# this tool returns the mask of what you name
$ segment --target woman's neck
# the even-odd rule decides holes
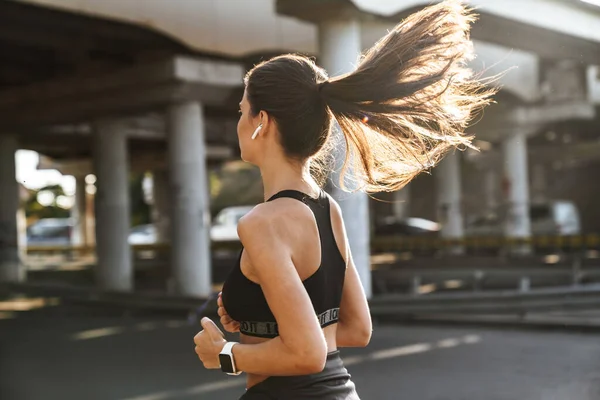
[[[260,170],[264,189],[264,197],[265,201],[275,194],[283,190],[289,189],[293,189],[301,191],[312,197],[316,197],[319,187],[310,174],[308,163],[298,164],[290,162],[286,160],[276,159],[272,159],[260,166]]]

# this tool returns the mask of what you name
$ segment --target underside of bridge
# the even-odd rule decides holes
[[[46,165],[62,166],[80,180],[88,173],[97,173],[99,186],[96,209],[105,218],[100,222],[98,250],[103,252],[98,279],[104,286],[127,291],[131,286],[114,283],[129,267],[129,249],[122,233],[128,228],[122,220],[128,209],[128,199],[118,194],[129,171],[153,171],[164,178],[172,208],[166,211],[173,223],[173,242],[179,246],[172,261],[180,292],[188,294],[207,293],[205,269],[194,276],[196,262],[208,252],[207,223],[206,165],[239,158],[236,130],[238,102],[243,92],[243,75],[254,63],[281,52],[272,50],[250,53],[241,57],[195,50],[150,26],[132,24],[12,1],[0,1],[0,134],[6,155],[19,148],[37,151],[52,161]],[[452,229],[443,234],[462,236],[464,205],[474,204],[473,211],[481,204],[482,184],[462,183],[462,196],[460,174],[481,180],[493,169],[498,170],[497,187],[503,174],[520,189],[505,201],[521,208],[529,203],[527,170],[534,168],[550,171],[571,171],[581,177],[597,165],[600,152],[598,107],[589,101],[585,78],[587,65],[600,64],[600,43],[505,18],[483,11],[471,34],[474,39],[531,53],[535,92],[527,96],[504,87],[480,120],[470,128],[481,147],[481,152],[449,157],[448,161],[433,171],[434,179],[418,178],[409,196],[416,200],[412,212],[437,220],[441,209],[456,210]],[[395,23],[419,8],[411,8],[392,15],[373,15],[360,10],[351,1],[277,0],[277,12],[317,25],[321,45],[342,40],[354,49],[362,46],[355,21]],[[349,65],[357,56],[330,46],[317,60],[332,65]],[[545,190],[555,196],[575,189],[563,184]],[[531,233],[526,227],[507,230],[506,235],[524,237]],[[13,216],[0,214],[0,224],[13,225]],[[194,236],[187,242],[176,239],[187,234]],[[367,250],[362,274],[369,269]],[[513,80],[512,88],[529,77]],[[8,237],[11,249],[16,246],[13,236]],[[339,32],[327,24],[339,22]],[[360,237],[363,226],[350,234]],[[13,173],[7,166],[4,179]],[[188,243],[203,243],[194,249]],[[458,184],[443,186],[448,180]],[[0,254],[0,264],[8,258]]]
[[[195,52],[172,38],[143,27],[11,1],[0,2],[0,115],[3,122],[2,133],[18,133],[20,148],[34,150],[56,159],[73,159],[90,158],[91,121],[97,118],[127,117],[131,152],[143,154],[146,159],[154,153],[164,153],[166,126],[163,109],[170,102],[197,95],[209,100],[205,103],[206,137],[210,160],[235,157],[237,150],[235,128],[237,104],[243,91],[239,73],[232,78],[238,81],[228,83],[227,88],[209,87],[198,82],[187,85],[183,80],[177,81],[175,56],[206,63],[243,64],[246,60],[234,60],[228,56]],[[194,71],[199,75],[207,71]]]

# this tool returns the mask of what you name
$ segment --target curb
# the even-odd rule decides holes
[[[587,320],[583,318],[570,317],[536,316],[500,315],[416,315],[409,317],[396,317],[387,315],[380,317],[374,316],[374,319],[383,323],[398,323],[419,325],[454,326],[458,326],[463,327],[467,326],[479,328],[484,327],[489,327],[505,329],[539,330],[550,331],[559,331],[589,333],[600,333],[600,318],[594,321]]]
[[[126,309],[133,309],[168,312],[178,312],[189,313],[202,308],[210,309],[211,302],[214,302],[214,307],[216,311],[216,299],[214,293],[208,298],[177,296],[172,296],[160,293],[144,293],[136,292],[130,293],[105,291],[89,287],[77,287],[61,285],[41,284],[7,283],[9,284],[0,284],[0,294],[13,295],[28,295],[58,297],[65,303],[112,307]]]
[[[142,293],[138,292],[128,293],[104,291],[89,287],[62,286],[49,284],[17,283],[5,283],[0,285],[0,294],[14,295],[19,294],[40,296],[59,297],[63,303],[115,308],[129,311],[133,310],[182,314],[198,319],[204,316],[215,316],[217,311],[216,292],[207,298],[176,296],[159,293]],[[465,326],[549,330],[556,330],[600,333],[600,311],[598,317],[593,319],[572,315],[564,316],[539,313],[532,313],[523,315],[511,314],[419,314],[418,312],[398,314],[382,313],[377,312],[377,307],[373,307],[371,312],[374,322],[387,323],[441,325]]]

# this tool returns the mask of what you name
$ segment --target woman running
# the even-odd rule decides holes
[[[412,15],[392,30],[362,56],[354,72],[331,78],[309,58],[298,55],[282,55],[257,65],[247,74],[237,130],[242,159],[257,166],[261,173],[265,200],[239,221],[238,230],[243,249],[236,265],[228,277],[218,301],[222,326],[229,332],[239,332],[239,342],[227,342],[219,329],[208,317],[202,320],[203,331],[195,336],[196,352],[206,368],[219,369],[229,374],[247,373],[247,386],[241,399],[359,399],[356,390],[338,352],[339,347],[365,347],[371,339],[372,325],[367,301],[351,256],[340,207],[320,186],[329,172],[331,150],[338,142],[331,133],[336,121],[345,139],[345,159],[339,184],[344,188],[344,171],[350,170],[354,189],[371,192],[399,190],[420,172],[432,168],[451,148],[471,146],[471,139],[463,132],[476,112],[489,102],[492,91],[475,79],[464,64],[472,57],[472,44],[468,35],[473,16],[459,1],[445,1]]]

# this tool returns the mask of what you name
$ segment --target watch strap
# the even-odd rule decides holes
[[[238,370],[236,366],[232,351],[233,346],[239,343],[237,342],[226,342],[226,343],[220,353],[222,355],[227,355],[231,361],[233,370],[234,372],[232,373],[226,372],[230,375],[238,375],[242,373],[242,371]]]
[[[226,343],[220,353],[221,354],[225,354],[231,356],[232,356],[232,349],[234,345],[239,344],[236,342],[226,342]]]

